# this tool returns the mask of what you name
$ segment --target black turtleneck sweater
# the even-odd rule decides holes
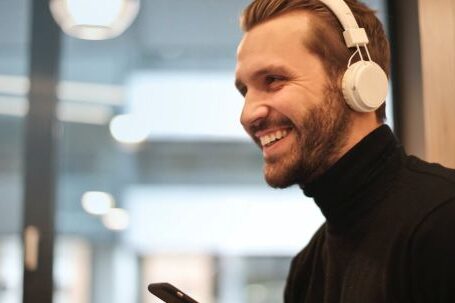
[[[455,171],[436,164],[427,163],[415,157],[406,155],[388,126],[383,125],[372,132],[347,153],[319,178],[304,188],[305,195],[313,197],[326,219],[307,246],[293,259],[285,291],[285,303],[412,303],[455,303]]]

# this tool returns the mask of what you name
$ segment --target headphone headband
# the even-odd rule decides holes
[[[340,22],[344,29],[343,35],[348,48],[359,46],[365,46],[369,41],[366,33],[364,28],[359,28],[358,24],[351,10],[347,4],[342,0],[319,0],[323,3],[332,11]]]

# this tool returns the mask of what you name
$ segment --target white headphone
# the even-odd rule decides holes
[[[365,29],[359,27],[349,6],[342,0],[319,0],[323,3],[333,12],[343,26],[344,30],[343,34],[347,48],[356,47],[357,51],[352,55],[348,63],[348,67],[342,79],[342,89],[344,97],[348,105],[354,110],[360,112],[371,112],[380,107],[385,100],[388,89],[388,80],[385,72],[378,64],[372,61],[367,46],[369,41]],[[351,61],[357,52],[360,56],[361,60],[351,65]],[[365,50],[368,57],[368,61],[364,60],[362,53],[360,49],[362,46]]]

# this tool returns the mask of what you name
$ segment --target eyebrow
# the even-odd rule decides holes
[[[256,71],[252,74],[250,78],[252,79],[256,79],[264,75],[269,74],[278,73],[288,75],[290,74],[290,70],[280,65],[268,65]],[[245,84],[239,79],[241,78],[236,78],[235,83],[236,88],[241,92],[245,88]]]

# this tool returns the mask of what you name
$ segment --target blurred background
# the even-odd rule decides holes
[[[61,32],[56,36],[37,30],[36,24],[49,22],[33,10],[47,1],[17,0],[0,0],[0,303],[19,303],[29,289],[24,284],[24,247],[22,240],[23,230],[35,217],[54,222],[55,236],[51,242],[53,254],[42,263],[53,271],[53,282],[48,285],[55,303],[94,303],[157,302],[146,290],[147,283],[169,281],[202,303],[282,303],[282,293],[291,259],[308,241],[323,219],[317,207],[296,188],[285,190],[270,190],[263,180],[261,154],[244,133],[238,121],[243,100],[233,86],[236,46],[242,35],[237,25],[239,14],[249,1],[245,0],[218,1],[212,0],[143,0],[136,18],[128,29],[118,37],[99,41],[77,39]],[[25,172],[40,174],[39,168],[29,168],[26,155],[38,156],[44,151],[33,149],[35,137],[27,128],[27,118],[30,113],[29,98],[37,94],[29,94],[32,56],[45,58],[48,51],[59,56],[47,58],[57,64],[55,144],[47,147],[56,166],[46,172],[55,175],[50,187],[55,192],[53,202],[25,194],[25,189],[35,185],[25,177]],[[387,24],[385,3],[379,0],[366,1],[378,11],[382,20]],[[389,99],[389,124],[393,124],[392,103]],[[41,43],[45,48],[34,48],[32,43]]]

